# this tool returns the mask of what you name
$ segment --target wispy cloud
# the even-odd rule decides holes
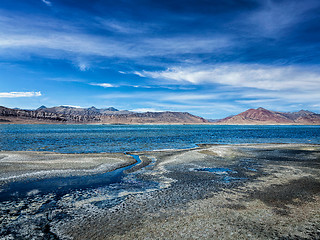
[[[42,0],[43,4],[44,3],[48,6],[52,6],[52,2],[48,0]]]
[[[144,39],[139,47],[142,51],[147,50],[146,54],[151,56],[164,55],[184,54],[193,53],[198,53],[196,54],[205,53],[211,53],[217,51],[217,52],[228,47],[233,46],[234,42],[230,36],[214,35],[209,36],[194,36],[178,37],[156,38],[148,38]]]
[[[19,53],[23,52],[36,54],[41,56],[61,58],[67,56],[56,50],[61,51],[75,57],[86,55],[93,56],[109,57],[128,58],[134,58],[158,56],[167,56],[178,54],[201,53],[209,53],[227,45],[223,43],[223,40],[211,38],[193,38],[187,37],[183,39],[175,38],[165,38],[159,39],[155,38],[139,39],[134,42],[130,42],[126,40],[120,41],[109,37],[99,36],[95,36],[78,33],[51,32],[47,29],[47,35],[45,36],[38,32],[22,34],[0,34],[0,49],[3,54],[7,54],[9,48],[13,56],[15,48]],[[87,70],[87,65],[81,63],[79,66],[80,70]]]
[[[222,65],[205,66],[187,67],[175,67],[162,71],[143,71],[136,74],[146,77],[182,82],[186,82],[197,85],[200,84],[215,83],[223,85],[227,85],[237,87],[244,87],[268,90],[301,89],[307,90],[310,89],[320,89],[320,72],[315,68],[307,68],[292,66],[273,66],[254,64],[226,64]]]
[[[133,109],[129,111],[136,112],[163,112],[163,110],[156,109],[154,108],[136,108],[138,109]]]
[[[99,86],[105,88],[112,88],[117,87],[119,86],[108,83],[90,83],[90,85],[95,86]]]
[[[89,83],[89,85],[96,86],[98,86],[106,88],[115,88],[122,87],[140,89],[158,89],[183,90],[192,90],[195,88],[185,87],[176,86],[158,85],[147,85],[147,83],[146,83],[143,85],[138,85],[122,83],[118,84],[104,83]]]
[[[187,101],[204,100],[210,100],[217,99],[221,98],[221,94],[209,94],[201,93],[203,94],[191,93],[179,93],[181,94],[177,94],[171,95],[171,94],[163,96],[162,100],[176,101],[178,102],[183,101],[181,102]]]
[[[76,22],[65,21],[38,16],[31,18],[23,15],[13,16],[5,12],[1,12],[3,16],[0,16],[0,31],[6,34],[0,34],[0,56],[5,57],[16,56],[20,58],[21,54],[29,54],[53,58],[65,59],[66,58],[74,62],[74,59],[82,59],[87,60],[89,56],[98,57],[136,59],[148,57],[161,57],[172,58],[176,60],[186,61],[185,56],[179,57],[176,55],[207,53],[218,52],[222,50],[233,46],[234,44],[231,36],[219,34],[194,35],[176,36],[172,35],[164,36],[160,36],[149,34],[134,35],[129,31],[136,28],[129,26],[126,28],[121,25],[111,22],[110,25],[118,31],[126,32],[131,37],[122,38],[112,34],[92,34],[85,28],[96,27],[92,22],[86,23],[84,28],[83,25],[78,26]],[[85,61],[75,62],[81,71],[88,70],[89,63]],[[42,0],[47,4],[52,4],[47,0]],[[30,32],[25,30],[30,28]]]
[[[255,99],[251,100],[236,100],[236,102],[244,104],[260,104],[258,105],[271,102],[279,101],[279,99]]]
[[[126,21],[122,21],[115,19],[107,19],[99,17],[95,18],[98,23],[99,27],[106,29],[113,32],[124,34],[137,34],[144,33],[149,30],[153,28],[152,24],[148,23],[137,23]]]
[[[232,109],[237,113],[236,110],[260,106],[281,111],[296,110],[294,106],[301,104],[307,108],[315,108],[315,106],[320,100],[320,70],[315,66],[277,66],[257,64],[219,64],[215,65],[200,65],[189,67],[174,67],[161,71],[141,71],[138,74],[146,78],[153,78],[163,82],[165,81],[180,84],[188,84],[203,90],[195,91],[181,92],[175,95],[165,94],[157,99],[161,105],[177,105],[181,104],[181,108],[193,109],[193,107],[198,105],[207,106],[211,104],[217,111],[225,112]],[[228,110],[223,108],[221,104],[234,105],[235,108],[228,106]]]
[[[156,107],[169,109],[169,111],[184,111],[187,107],[188,111],[188,112],[201,116],[207,115],[208,116],[214,116],[215,118],[219,118],[226,117],[225,113],[231,114],[235,114],[245,110],[247,109],[242,106],[239,106],[235,104],[224,102],[204,102],[200,104],[194,104],[190,105],[182,104],[176,103],[178,104],[158,103],[154,103],[152,104]]]
[[[255,31],[254,32],[264,36],[281,37],[283,32],[285,32],[292,27],[301,21],[305,21],[308,16],[308,11],[313,10],[320,5],[320,2],[316,0],[311,0],[302,2],[300,1],[278,1],[263,0],[261,3],[261,7],[252,13],[242,19],[242,21],[246,21],[249,26],[250,32],[254,27]]]
[[[90,68],[88,64],[83,63],[79,63],[78,66],[80,71],[84,71],[82,72],[89,70]]]
[[[62,106],[76,108],[82,108],[84,107],[73,105],[62,105]]]
[[[61,82],[85,82],[85,80],[81,79],[74,78],[62,77],[50,77],[45,79],[48,79],[46,80]]]
[[[146,77],[144,73],[143,72],[135,71],[132,73],[141,77]],[[126,74],[128,73],[123,73]]]
[[[0,92],[0,98],[12,98],[29,97],[38,97],[42,95],[41,92]]]
[[[278,99],[277,103],[281,105],[285,103],[305,103],[303,104],[309,103],[307,104],[318,103],[320,100],[319,88],[316,89],[307,91],[302,91],[299,89],[297,89],[293,91],[275,91],[249,92],[242,92],[244,98],[265,99],[269,100],[270,99]]]

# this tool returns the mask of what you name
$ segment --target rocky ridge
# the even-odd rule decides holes
[[[112,107],[103,109],[98,109],[94,107],[86,108],[79,108],[66,106],[62,106],[49,108],[42,106],[35,110],[12,109],[0,106],[0,116],[2,124],[10,122],[13,123],[89,123],[112,124],[172,124],[170,123],[179,124],[192,124],[207,123],[208,121],[202,118],[186,112],[155,112],[137,113],[124,110],[125,111],[120,111]]]

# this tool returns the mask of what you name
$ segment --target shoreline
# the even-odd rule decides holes
[[[39,151],[0,151],[0,186],[12,182],[25,180],[29,178],[41,179],[46,178],[55,177],[82,176],[102,173],[107,172],[111,172],[118,169],[132,165],[137,161],[124,153],[83,153],[79,154],[69,153],[62,153]]]
[[[216,123],[164,123],[79,123],[71,122],[67,123],[55,122],[24,122],[26,121],[20,122],[1,122],[0,120],[0,125],[90,125],[121,126],[130,126],[134,125],[141,126],[148,126],[153,125],[158,126],[156,125],[162,126],[169,125],[167,126],[174,125],[203,125],[207,126],[211,125],[216,126],[320,126],[320,124],[310,124],[292,123],[288,124],[282,123],[279,124],[275,123],[257,123],[235,124],[228,124],[222,123],[224,124]]]
[[[148,154],[183,152],[206,149],[212,147],[242,147],[251,146],[267,148],[271,147],[280,148],[284,146],[293,147],[320,147],[320,144],[306,143],[246,143],[224,144],[208,144],[198,143],[195,147],[176,149],[161,149],[141,151],[117,152],[78,153],[63,153],[47,151],[6,151],[0,150],[0,186],[11,182],[24,180],[32,177],[39,179],[54,177],[81,176],[110,172],[135,164],[137,161],[129,155],[133,155],[144,156]],[[76,166],[75,163],[81,164]]]
[[[166,153],[175,153],[193,151],[198,151],[213,147],[254,147],[267,148],[274,147],[274,149],[281,148],[285,146],[290,148],[295,147],[320,147],[320,144],[308,143],[246,143],[224,144],[214,144],[200,143],[193,147],[177,149],[161,149],[141,151],[109,152],[85,153],[63,153],[48,151],[6,151],[0,150],[0,186],[12,182],[25,180],[31,177],[32,178],[40,179],[54,177],[81,176],[97,174],[107,172],[111,172],[134,164],[138,162],[130,155],[144,156],[149,154]],[[141,165],[149,165],[142,161]]]
[[[54,191],[42,196],[36,188],[28,192],[29,196],[0,204],[2,234],[29,238],[31,233],[40,239],[54,235],[62,239],[148,239],[262,239],[289,239],[293,238],[316,239],[320,237],[320,166],[320,144],[258,143],[260,144],[199,144],[195,148],[133,152],[126,153],[140,156],[142,162],[123,174],[120,179],[111,184],[65,192],[61,195]],[[109,157],[117,155],[121,158],[128,155],[111,153]],[[87,175],[83,181],[90,180],[92,175]],[[50,154],[39,152],[40,155],[50,156]],[[70,154],[78,157],[82,154]]]
[[[197,148],[172,151],[144,152],[139,155],[154,156],[157,160],[152,171],[142,175],[146,178],[163,182],[164,188],[160,190],[144,194],[140,197],[133,195],[122,205],[117,206],[115,211],[111,209],[100,209],[102,214],[95,214],[83,221],[78,218],[71,222],[56,227],[56,233],[76,239],[93,236],[97,239],[156,239],[160,238],[173,239],[258,239],[291,238],[295,236],[306,239],[315,239],[320,236],[317,230],[320,226],[320,161],[320,145],[306,144],[244,144],[240,145],[203,145]],[[98,226],[92,227],[93,222],[98,222]]]

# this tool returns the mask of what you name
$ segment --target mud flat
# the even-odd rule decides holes
[[[113,171],[113,170],[130,165],[136,162],[132,157],[120,153],[118,154],[101,153],[97,154],[64,154],[48,152],[8,151],[0,151],[0,186],[9,182],[31,178],[45,178],[57,176],[87,175],[96,173]]]
[[[244,144],[240,145],[201,145],[193,149],[133,153],[140,156],[142,163],[128,170],[117,184],[89,189],[80,189],[58,196],[54,193],[42,195],[35,193],[31,197],[0,203],[1,232],[2,239],[18,238],[51,239],[320,239],[320,145],[302,144]]]

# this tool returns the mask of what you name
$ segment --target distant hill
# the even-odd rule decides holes
[[[86,108],[80,108],[65,106],[61,106],[48,108],[44,106],[42,106],[35,110],[12,109],[0,106],[0,115],[1,119],[0,123],[26,123],[30,124],[35,123],[82,123],[89,124],[87,123],[95,124],[93,123],[102,124],[198,124],[207,123],[208,121],[202,118],[186,112],[155,112],[137,113],[124,110],[120,111],[112,107],[102,109],[98,109],[94,107]]]
[[[50,113],[54,113],[66,115],[70,115],[89,116],[95,116],[107,114],[126,114],[131,113],[133,112],[125,111],[120,111],[112,107],[102,109],[98,109],[93,106],[89,108],[79,108],[67,106],[61,106],[48,108],[44,106],[42,106],[37,109],[37,111],[40,111]]]
[[[220,120],[215,123],[220,124],[228,124],[232,125],[251,124],[256,125],[271,124],[286,125],[284,124],[292,125],[296,124],[297,125],[320,125],[320,115],[309,111],[303,110],[296,112],[283,112],[271,111],[260,107],[256,109],[250,109],[237,115],[228,117]]]

